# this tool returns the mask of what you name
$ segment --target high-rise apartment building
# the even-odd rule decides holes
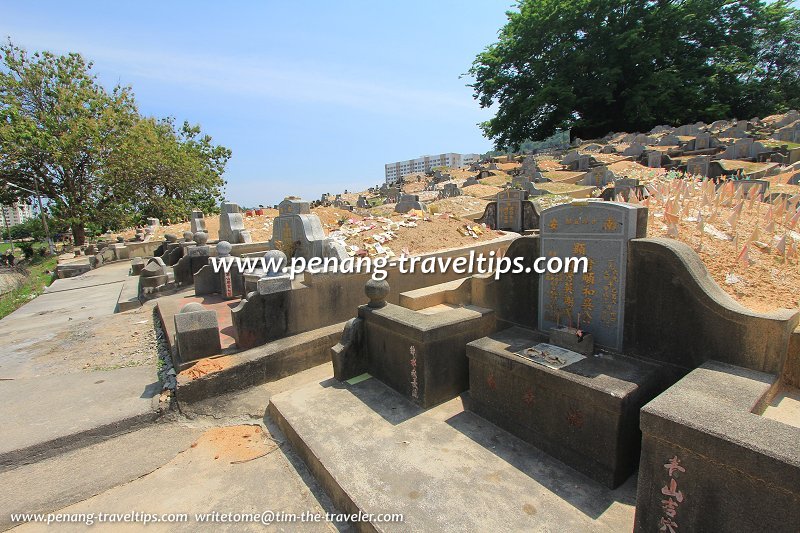
[[[480,154],[472,154],[444,153],[432,156],[423,156],[416,159],[387,164],[385,166],[385,179],[387,184],[395,183],[402,176],[408,174],[427,172],[436,167],[443,167],[458,168],[479,161]]]

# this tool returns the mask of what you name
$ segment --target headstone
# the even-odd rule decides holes
[[[651,151],[647,153],[648,161],[648,168],[661,168],[662,153],[658,151]]]
[[[507,189],[498,193],[496,198],[497,204],[497,224],[496,229],[513,231],[518,232],[522,231],[522,202],[527,199],[527,192],[516,189]]]
[[[245,242],[242,238],[241,233],[245,229],[242,215],[239,206],[234,203],[223,202],[221,206],[219,236],[219,241],[226,241],[233,244]]]
[[[620,203],[590,201],[556,206],[543,211],[540,227],[541,257],[553,258],[586,257],[588,266],[587,272],[545,274],[541,279],[539,291],[539,329],[544,332],[565,325],[578,328],[594,335],[596,343],[611,350],[622,351],[624,321],[626,270],[629,240],[646,235],[647,209]]]
[[[686,169],[687,174],[698,176],[707,177],[709,173],[709,169],[711,160],[711,157],[707,155],[701,155],[687,160]]]
[[[204,215],[202,211],[197,209],[193,209],[191,215],[191,231],[193,234],[199,232],[207,232]]]
[[[769,190],[770,182],[765,180],[751,180],[747,179],[745,180],[733,180],[734,187],[742,189],[742,193],[744,197],[748,197],[752,188],[757,188],[758,190],[757,194],[762,194],[765,199]]]
[[[677,146],[680,144],[680,140],[676,135],[669,134],[662,137],[658,142],[658,146]]]
[[[455,183],[445,183],[439,194],[439,198],[447,198],[456,197],[462,195],[462,192]]]
[[[369,208],[369,204],[367,200],[366,196],[360,195],[358,198],[356,207],[363,209],[365,209]]]
[[[622,155],[627,156],[639,157],[644,151],[644,146],[638,143],[633,143],[628,146],[622,153]]]
[[[711,138],[709,133],[700,133],[695,137],[695,141],[694,148],[696,150],[704,150],[710,148]]]
[[[158,218],[150,217],[152,218],[147,218],[147,226],[153,228],[160,226],[160,222]]]
[[[318,216],[311,213],[309,203],[296,197],[287,197],[278,206],[279,215],[273,220],[273,234],[270,246],[274,249],[279,249],[294,257],[303,257],[307,259],[314,257],[324,257],[326,238],[322,224]]]
[[[395,212],[402,213],[406,213],[411,210],[419,210],[423,212],[427,212],[427,207],[424,203],[420,202],[418,195],[404,194],[400,199],[395,208]]]
[[[222,352],[217,315],[214,310],[206,310],[200,303],[188,303],[174,316],[175,334],[175,342],[179,363],[183,363],[218,354]]]

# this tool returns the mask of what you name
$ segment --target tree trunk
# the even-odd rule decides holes
[[[72,229],[74,245],[79,246],[85,244],[85,228],[83,223],[76,223],[71,226]]]

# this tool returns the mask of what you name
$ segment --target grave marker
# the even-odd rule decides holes
[[[544,332],[563,325],[577,327],[594,335],[596,343],[613,350],[622,351],[627,256],[629,239],[646,236],[647,210],[641,207],[611,202],[591,202],[558,205],[542,212],[541,227],[541,257],[586,257],[588,264],[588,272],[543,274],[539,291],[539,329]]]

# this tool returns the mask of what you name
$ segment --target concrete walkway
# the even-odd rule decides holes
[[[267,526],[251,521],[234,523],[212,522],[200,523],[195,516],[210,513],[257,513],[314,514],[337,513],[335,508],[274,424],[264,414],[271,395],[311,382],[317,382],[331,374],[333,368],[328,364],[237,393],[206,400],[182,408],[182,414],[173,412],[154,425],[36,463],[0,473],[0,486],[14,489],[0,491],[0,531],[16,526],[10,519],[10,513],[66,513],[72,515],[96,513],[188,513],[187,521],[178,523],[147,524],[146,531],[351,531],[349,524],[301,521],[276,523]],[[143,523],[94,523],[90,528],[81,520],[76,523],[53,524],[57,531],[141,531]],[[237,442],[224,436],[236,436],[244,429],[257,427],[262,437],[251,442],[255,453],[236,461]],[[31,522],[19,525],[15,531],[42,531],[47,526]]]
[[[136,427],[154,420],[153,398],[161,391],[157,381],[154,353],[136,359],[126,358],[128,353],[119,354],[120,359],[102,371],[93,370],[93,360],[118,338],[125,351],[134,352],[132,347],[124,345],[135,331],[152,334],[152,318],[147,325],[148,316],[121,316],[117,323],[111,322],[119,293],[130,267],[126,262],[111,264],[74,278],[58,280],[43,294],[0,321],[0,406],[0,471],[60,453]],[[95,350],[100,334],[117,327],[110,340]],[[138,329],[130,324],[138,318]]]

